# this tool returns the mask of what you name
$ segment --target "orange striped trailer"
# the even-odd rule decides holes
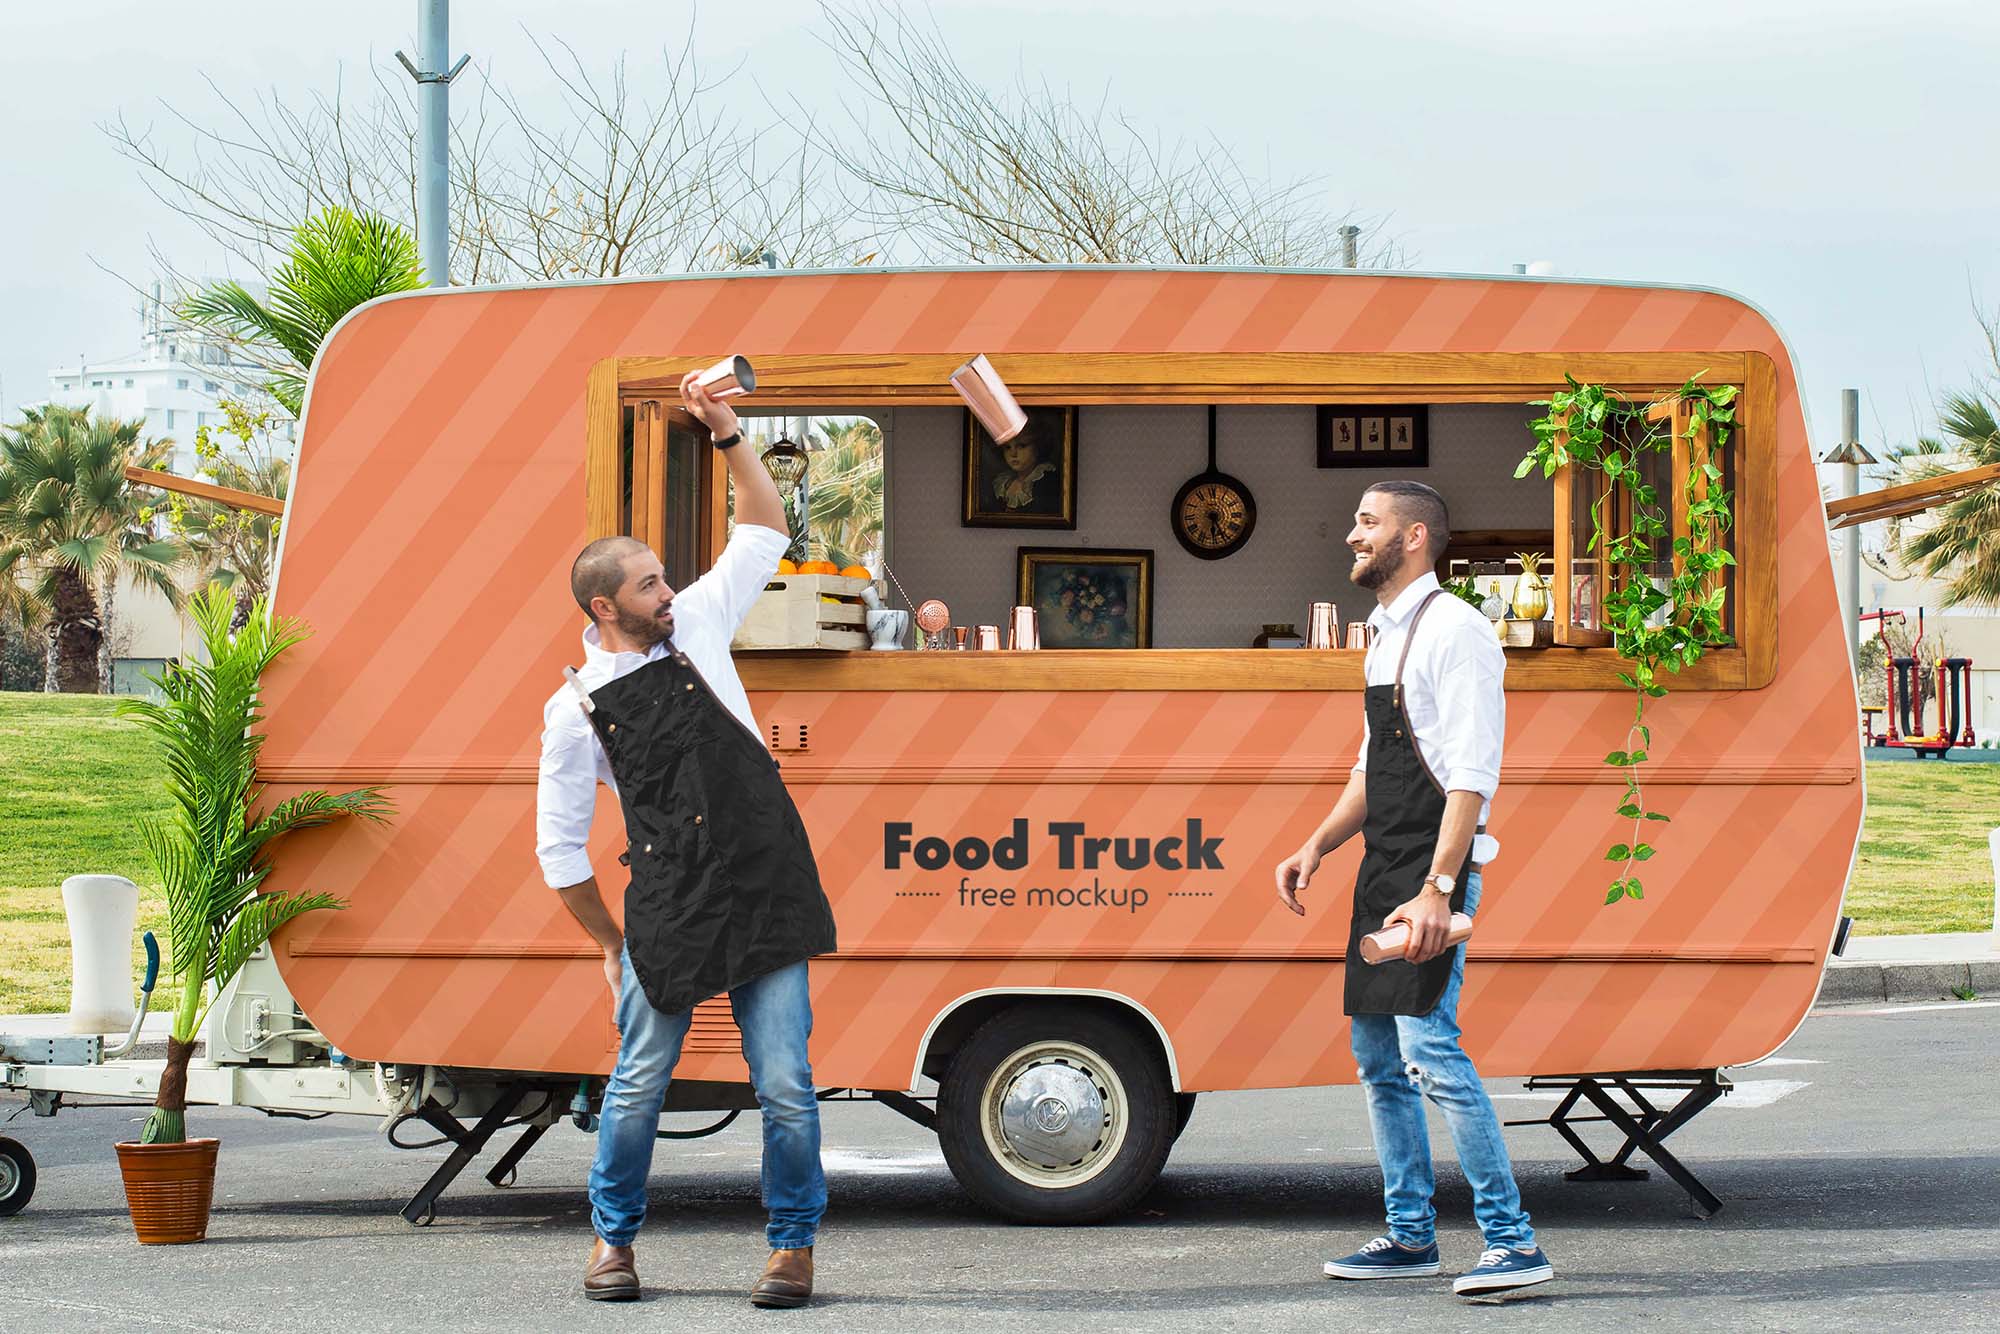
[[[840,953],[814,963],[814,1073],[825,1088],[871,1092],[938,1127],[950,1165],[977,1198],[1016,1217],[1078,1220],[1131,1201],[1155,1178],[1198,1092],[1352,1083],[1340,992],[1357,844],[1328,857],[1303,923],[1278,905],[1271,875],[1337,797],[1361,742],[1361,652],[1250,649],[1259,622],[1300,619],[1316,597],[1359,620],[1368,600],[1346,581],[1341,539],[1367,480],[1414,474],[1444,491],[1466,553],[1553,549],[1565,607],[1584,554],[1569,478],[1512,480],[1535,408],[1567,376],[1657,398],[1694,376],[1741,389],[1727,482],[1736,492],[1730,647],[1708,653],[1653,704],[1647,804],[1668,813],[1642,902],[1604,905],[1614,821],[1631,700],[1613,650],[1575,642],[1509,652],[1508,749],[1491,825],[1501,844],[1470,950],[1462,1010],[1467,1049],[1488,1077],[1715,1071],[1770,1055],[1806,1015],[1827,962],[1863,816],[1857,709],[1795,364],[1774,324],[1742,299],[1713,291],[1509,277],[1097,267],[768,273],[425,291],[371,301],[339,325],[315,364],[284,527],[275,606],[314,632],[271,676],[262,775],[275,799],[300,788],[386,784],[400,806],[393,824],[301,834],[272,883],[337,892],[350,907],[301,919],[276,944],[283,981],[313,1025],[353,1060],[575,1078],[608,1073],[617,1044],[597,951],[538,877],[533,832],[540,707],[582,651],[566,572],[587,539],[621,530],[644,536],[683,580],[705,568],[727,536],[725,482],[672,407],[677,379],[731,351],[753,359],[760,384],[744,411],[870,416],[885,434],[887,556],[912,597],[943,595],[966,621],[1006,622],[1021,546],[1152,550],[1153,647],[1025,652],[739,652],[738,665],[808,827],[840,926]],[[969,528],[961,509],[966,427],[949,373],[983,352],[1027,406],[1075,408],[1075,530]],[[1228,560],[1200,561],[1170,541],[1169,497],[1203,463],[1207,406],[1217,404],[1223,467],[1258,491],[1257,531]],[[1329,410],[1425,415],[1429,455],[1423,471],[1318,466],[1314,435]],[[722,1000],[701,1006],[677,1076],[681,1106],[746,1106],[735,1033]],[[603,792],[592,853],[601,875],[614,876],[622,821]]]

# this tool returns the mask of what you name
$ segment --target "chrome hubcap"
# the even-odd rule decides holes
[[[20,1177],[17,1167],[11,1158],[0,1155],[0,1201],[10,1198],[18,1188]]]
[[[982,1122],[988,1150],[1010,1174],[1033,1185],[1056,1188],[1074,1186],[1093,1178],[1115,1157],[1126,1131],[1125,1094],[1117,1075],[1095,1052],[1072,1041],[1048,1040],[1022,1048],[1000,1064],[987,1084],[982,1102]]]

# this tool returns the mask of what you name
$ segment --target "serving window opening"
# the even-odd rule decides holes
[[[1769,444],[1769,363],[1745,354],[1658,354],[1600,358],[1532,353],[1413,357],[993,357],[1031,417],[1032,448],[995,449],[948,388],[950,357],[760,357],[757,397],[736,404],[749,447],[760,455],[789,440],[811,464],[804,498],[787,494],[796,561],[867,567],[889,607],[935,599],[948,605],[954,626],[1007,626],[1013,606],[1034,605],[1044,628],[1040,654],[917,651],[912,633],[904,651],[775,651],[738,654],[753,689],[1358,689],[1359,650],[1279,651],[1303,640],[1314,603],[1333,602],[1340,624],[1366,620],[1375,596],[1352,582],[1346,537],[1370,483],[1408,477],[1437,487],[1449,506],[1453,537],[1435,572],[1494,620],[1514,688],[1615,689],[1626,662],[1611,650],[1603,606],[1625,579],[1665,589],[1700,535],[1689,502],[1719,489],[1734,494],[1738,523],[1715,536],[1739,562],[1721,570],[1723,628],[1737,641],[1687,668],[1681,689],[1741,688],[1773,659],[1774,619],[1768,458],[1743,463]],[[601,501],[602,446],[587,469],[593,523],[612,522],[655,546],[677,582],[696,578],[727,542],[731,507],[725,468],[671,389],[692,358],[627,358],[599,366],[620,390],[615,509]],[[1659,407],[1652,426],[1672,433],[1672,449],[1635,455],[1638,481],[1660,500],[1664,530],[1647,559],[1606,565],[1601,545],[1632,530],[1632,506],[1599,472],[1573,467],[1515,478],[1543,399],[1571,373]],[[1721,451],[1690,426],[1671,388],[1714,365],[1704,384],[1739,383],[1738,431]],[[1504,622],[1526,620],[1524,565],[1535,565],[1546,594],[1537,635],[1516,638]],[[1247,534],[1217,530],[1252,514]]]

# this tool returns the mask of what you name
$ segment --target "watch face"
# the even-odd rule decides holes
[[[1247,540],[1255,523],[1255,508],[1247,489],[1233,479],[1218,475],[1205,475],[1185,485],[1176,500],[1172,517],[1177,538],[1194,554],[1213,559],[1230,554]]]

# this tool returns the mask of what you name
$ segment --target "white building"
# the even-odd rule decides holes
[[[176,447],[171,471],[192,475],[195,465],[193,442],[197,427],[221,425],[220,398],[247,399],[259,394],[264,372],[225,344],[182,321],[164,300],[159,282],[139,306],[140,340],[137,351],[102,359],[82,357],[73,365],[52,369],[49,374],[49,403],[88,407],[94,415],[126,420],[144,419],[143,439],[170,438]],[[295,440],[296,424],[286,421],[276,429],[284,439]]]

